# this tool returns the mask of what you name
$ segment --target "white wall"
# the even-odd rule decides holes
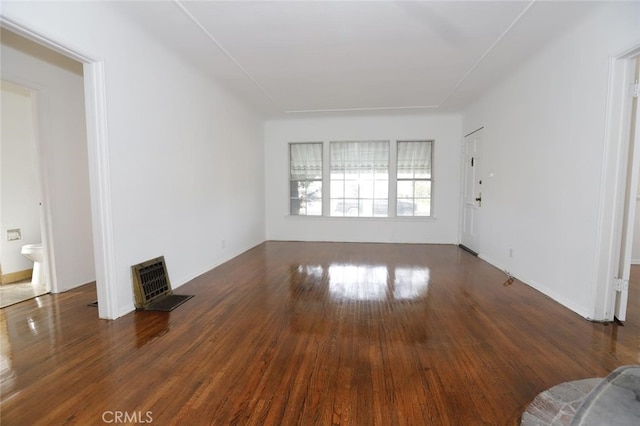
[[[584,316],[593,317],[595,301],[591,299],[595,287],[599,199],[603,163],[609,58],[639,40],[638,4],[616,3],[604,5],[594,14],[531,58],[529,62],[465,111],[463,118],[463,133],[485,126],[483,160],[485,174],[494,171],[495,178],[484,179],[481,217],[480,252],[483,258],[501,268],[505,268],[524,281]],[[513,249],[513,257],[509,257],[509,249]]]
[[[50,214],[50,257],[52,261],[55,284],[52,291],[64,291],[94,281],[95,277],[88,177],[87,149],[84,104],[84,85],[81,65],[3,30],[1,53],[3,78],[33,89],[36,100],[38,154],[41,159],[37,165],[42,168],[42,182],[47,187],[48,198],[41,199],[39,190],[35,198],[46,207],[47,201]],[[29,242],[43,242],[41,235],[36,235]]]
[[[26,244],[41,243],[41,235],[39,205],[40,197],[37,153],[35,144],[33,107],[30,91],[3,81],[1,95],[1,126],[0,185],[1,189],[0,230],[0,259],[3,275],[33,268],[33,263],[21,254],[21,247]],[[22,240],[7,241],[7,229],[20,228],[22,232]]]
[[[264,240],[263,145],[263,121],[202,72],[185,63],[176,55],[118,14],[109,3],[85,2],[37,3],[6,2],[2,13],[9,18],[89,57],[104,61],[105,70],[111,199],[116,276],[115,280],[118,314],[122,315],[134,309],[130,266],[163,254],[166,259],[170,277],[174,288]]]
[[[460,176],[461,120],[458,114],[442,115],[425,115],[313,118],[268,121],[265,126],[265,152],[266,174],[265,180],[267,231],[267,238],[271,240],[335,241],[428,243],[457,243],[458,238]],[[288,143],[311,141],[380,140],[434,139],[434,183],[433,192],[434,218],[388,218],[309,217],[289,216],[288,171]]]

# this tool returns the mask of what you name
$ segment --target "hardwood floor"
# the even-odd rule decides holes
[[[96,298],[93,285],[58,295],[48,295],[3,309],[0,323],[1,424],[5,425],[134,423],[195,425],[199,424],[314,425],[516,425],[522,412],[539,392],[565,381],[604,376],[620,365],[639,363],[640,310],[638,286],[640,271],[633,269],[628,321],[622,326],[589,322],[518,281],[505,285],[505,274],[455,246],[424,245],[268,242],[201,276],[175,291],[196,296],[171,313],[135,312],[115,321],[98,320],[97,310],[86,305]]]

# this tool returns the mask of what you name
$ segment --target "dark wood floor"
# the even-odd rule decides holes
[[[427,245],[306,243],[268,242],[179,288],[177,292],[196,296],[171,313],[136,312],[115,321],[97,320],[97,310],[86,305],[95,299],[95,287],[87,286],[59,295],[49,295],[1,310],[0,328],[1,425],[70,424],[101,424],[105,420],[153,420],[153,424],[360,425],[515,425],[527,404],[540,392],[561,382],[605,375],[620,365],[640,363],[638,343],[640,334],[639,271],[634,269],[629,317],[624,326],[589,322],[518,281],[505,285],[505,274],[453,245]]]

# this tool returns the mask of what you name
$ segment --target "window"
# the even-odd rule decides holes
[[[397,141],[397,216],[431,216],[432,167],[432,141]]]
[[[305,142],[289,143],[289,214],[293,216],[374,217],[433,217],[432,193],[433,189],[433,140],[361,141]]]
[[[388,217],[389,161],[389,141],[370,141],[368,142],[330,142],[330,216],[362,216],[366,217],[379,216]]]
[[[322,215],[322,143],[290,143],[290,176],[289,180],[290,184],[290,215]]]

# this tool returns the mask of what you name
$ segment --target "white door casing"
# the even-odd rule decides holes
[[[85,104],[87,127],[87,141],[91,198],[97,297],[98,301],[98,317],[105,319],[115,319],[127,312],[120,312],[117,302],[117,289],[113,225],[111,197],[109,159],[109,141],[107,131],[105,63],[77,52],[23,25],[0,15],[0,26],[59,53],[84,64]]]

